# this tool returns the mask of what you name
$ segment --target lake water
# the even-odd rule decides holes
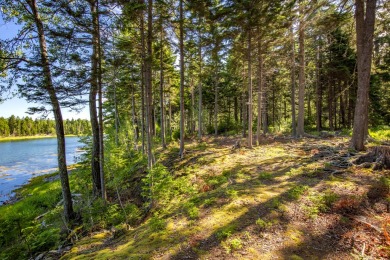
[[[42,139],[26,140],[20,141],[0,142],[0,205],[9,199],[13,190],[29,181],[32,177],[53,172],[58,169],[57,154],[57,142],[56,138],[46,138]],[[66,137],[66,153],[67,165],[74,164],[78,155],[80,155],[80,151],[79,148],[83,146],[79,141],[79,137]]]

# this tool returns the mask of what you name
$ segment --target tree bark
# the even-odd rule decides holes
[[[373,37],[375,21],[376,0],[356,0],[355,3],[356,7],[355,11],[357,44],[357,61],[358,81],[357,98],[354,116],[353,129],[351,144],[352,148],[360,151],[364,149],[364,141],[368,134],[368,113],[369,97],[370,77],[373,46]]]
[[[98,66],[97,70],[98,78],[98,93],[99,115],[98,121],[99,125],[99,165],[100,171],[101,193],[102,198],[105,202],[107,196],[106,193],[104,173],[104,140],[103,107],[103,103],[102,80],[102,56],[101,39],[100,32],[99,9],[99,2],[100,1],[96,0],[96,21],[97,29],[96,27],[97,35],[97,39],[98,47],[97,45],[98,55]]]
[[[291,26],[291,40],[292,44],[291,57],[291,101],[292,121],[292,136],[295,137],[297,136],[296,129],[296,116],[295,97],[295,87],[296,81],[295,76],[296,78],[295,61],[295,41],[293,31],[293,26]]]
[[[164,110],[165,112],[164,103],[164,72],[163,53],[163,26],[162,15],[161,18],[161,22],[160,27],[161,25],[160,32],[160,42],[161,46],[160,53],[160,114],[161,120],[160,118],[161,124],[160,122],[161,126],[160,132],[161,130],[161,135],[162,149],[166,149],[165,135],[165,131]]]
[[[261,102],[262,104],[261,95],[263,87],[263,65],[262,46],[262,41],[259,29],[258,31],[259,35],[258,44],[258,88],[257,110],[257,145],[261,144],[260,143],[261,127],[261,111],[262,109]]]
[[[322,55],[319,53],[321,52],[319,43],[317,43],[316,50],[316,128],[319,133],[322,129],[322,84],[320,79],[321,79],[322,59]]]
[[[90,118],[92,130],[92,144],[91,165],[91,169],[93,181],[93,192],[96,197],[101,197],[101,187],[100,164],[100,138],[98,117],[96,105],[97,101],[97,95],[99,87],[98,84],[98,73],[99,53],[98,47],[99,43],[97,13],[97,8],[96,1],[90,1],[90,6],[92,17],[92,47],[91,64],[92,62],[91,71],[91,83],[90,87],[89,100]]]
[[[28,3],[31,9],[34,16],[35,24],[37,28],[39,38],[40,52],[42,65],[46,84],[44,86],[49,95],[51,104],[53,111],[55,122],[57,141],[58,163],[60,179],[61,183],[62,193],[64,204],[64,216],[67,222],[74,219],[75,215],[73,209],[73,207],[70,189],[67,169],[66,162],[65,141],[63,120],[60,106],[53,83],[50,66],[47,49],[45,34],[44,30],[43,23],[39,14],[37,4],[35,0],[30,0]]]
[[[183,0],[180,0],[179,3],[179,20],[180,18],[179,25],[179,38],[180,60],[180,149],[179,154],[180,158],[184,158],[184,133],[185,135],[184,128],[184,75],[184,30],[183,26],[184,22],[183,11]]]
[[[199,97],[198,104],[198,139],[201,140],[202,136],[202,50],[201,31],[200,27],[201,25],[201,20],[199,20],[199,32],[198,30],[199,38],[199,75],[198,92]]]
[[[248,137],[247,144],[248,148],[252,148],[252,142],[253,138],[252,133],[252,94],[252,82],[251,55],[251,30],[249,27],[248,34],[248,83]]]
[[[146,74],[145,65],[146,56],[145,43],[145,35],[144,14],[144,10],[141,10],[140,23],[141,45],[141,57],[142,61],[141,68],[141,127],[142,149],[142,153],[145,154],[145,134],[146,130],[145,121],[147,113],[145,111],[145,99],[146,95],[145,86],[146,88],[145,79]]]
[[[304,1],[300,0],[299,5],[300,10],[299,15],[300,15],[299,26],[299,82],[298,105],[298,118],[297,133],[298,137],[302,137],[304,134],[304,115],[305,109],[304,110],[305,87],[305,43],[304,45],[305,37],[305,30],[303,6],[303,2]]]
[[[153,60],[152,51],[153,30],[152,18],[153,2],[152,0],[148,0],[148,20],[147,24],[148,28],[147,33],[147,55],[145,63],[145,68],[146,76],[145,74],[146,106],[146,114],[147,112],[146,121],[146,134],[147,144],[148,166],[150,170],[153,166],[154,162],[152,151],[153,142],[152,138],[153,130],[153,108],[152,103],[153,105],[152,88],[152,58]]]

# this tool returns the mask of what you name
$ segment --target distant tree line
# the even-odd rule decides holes
[[[16,117],[13,115],[8,118],[0,117],[0,136],[6,137],[7,136],[23,136],[46,135],[55,135],[55,121],[50,119],[33,119],[30,117]],[[70,119],[64,120],[64,126],[65,134],[70,135],[79,135],[88,134],[90,130],[90,125],[88,120],[80,119]]]

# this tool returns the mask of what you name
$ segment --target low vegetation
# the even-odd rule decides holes
[[[158,150],[159,157],[153,170],[148,173],[146,169],[147,160],[139,152],[123,147],[114,150],[107,142],[107,175],[108,201],[94,200],[87,191],[91,190],[87,165],[81,163],[73,169],[70,178],[74,203],[79,219],[71,228],[62,220],[60,183],[55,174],[35,178],[27,185],[17,191],[18,201],[13,204],[0,207],[1,259],[23,259],[40,256],[68,259],[127,259],[132,258],[143,259],[224,258],[271,259],[275,257],[286,259],[341,258],[351,259],[364,248],[364,256],[380,259],[389,257],[390,253],[382,227],[387,228],[387,221],[389,170],[375,170],[371,167],[350,164],[360,154],[349,151],[347,137],[293,139],[282,136],[263,137],[261,145],[253,148],[230,149],[238,137],[205,138],[201,143],[194,141],[188,144],[185,158],[181,160],[177,158],[178,147],[173,142],[166,151]]]

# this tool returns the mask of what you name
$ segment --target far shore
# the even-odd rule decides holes
[[[15,136],[1,137],[0,135],[0,142],[17,141],[28,140],[39,139],[50,138],[54,138],[57,136],[55,135],[37,135],[33,136]],[[77,135],[64,135],[67,137],[77,137]]]

